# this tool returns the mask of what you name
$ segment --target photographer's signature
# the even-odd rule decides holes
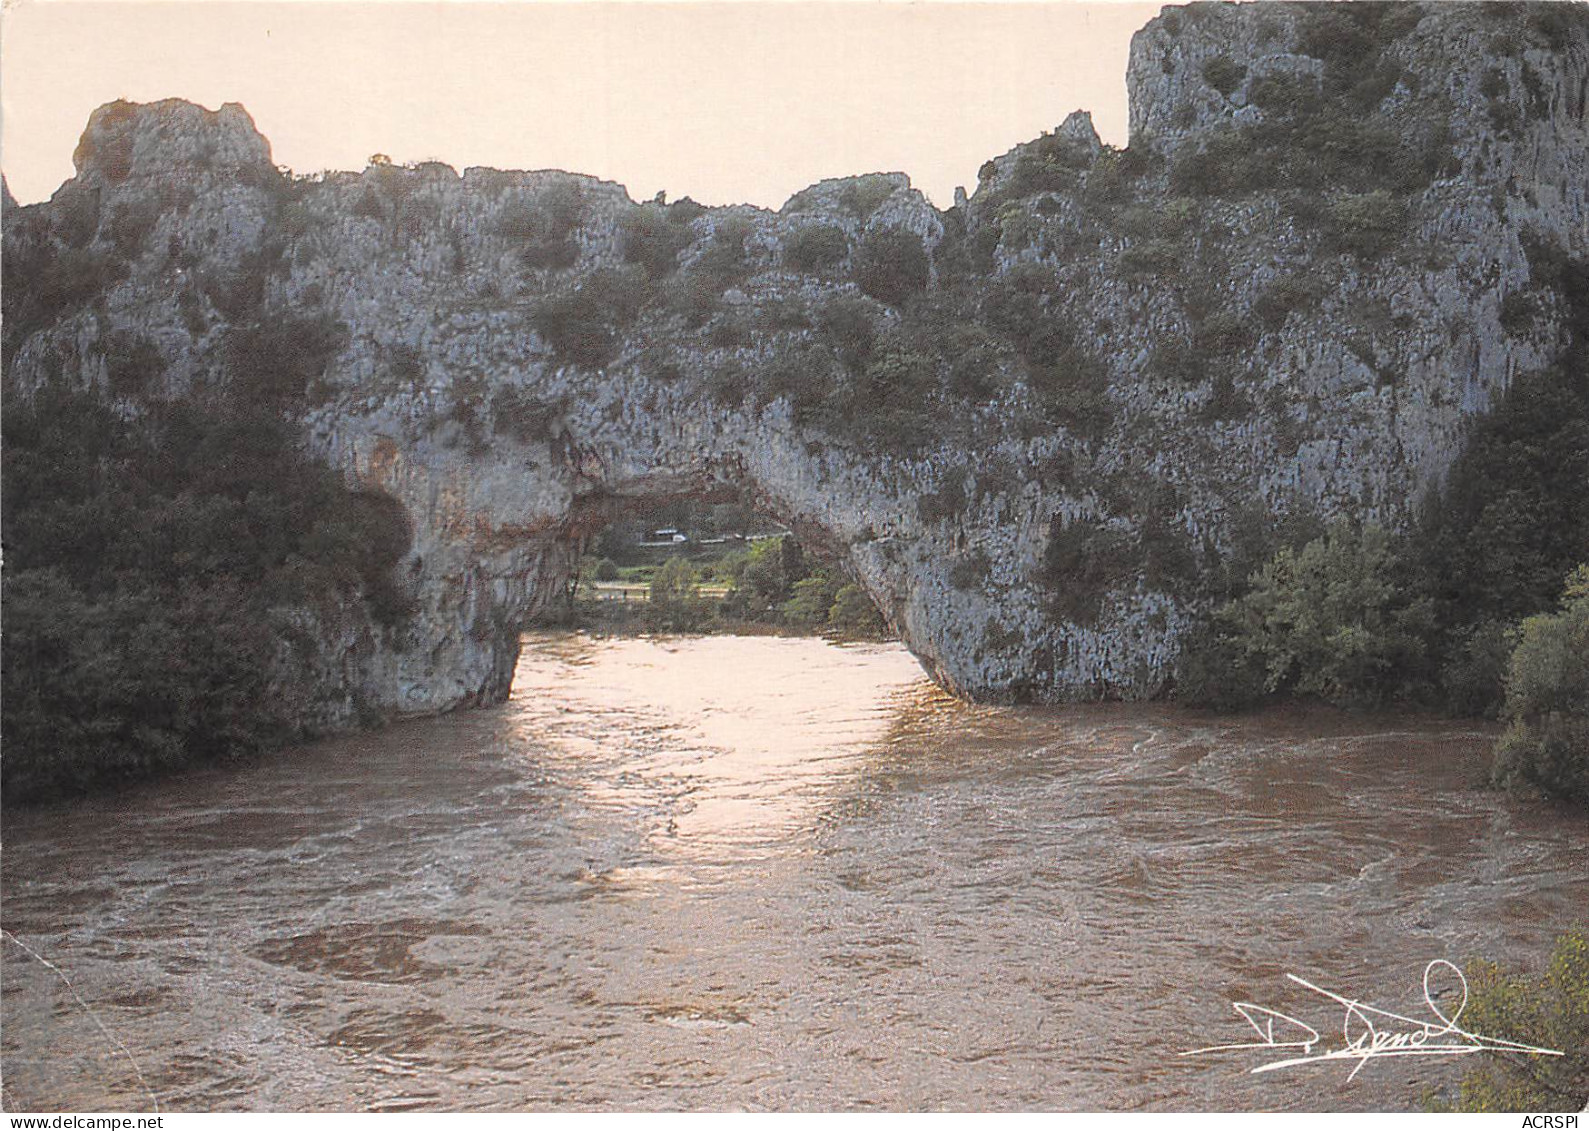
[[[1423,978],[1424,1001],[1433,1020],[1422,1020],[1379,1009],[1319,987],[1293,974],[1285,975],[1293,982],[1338,1004],[1344,1011],[1339,1046],[1326,1042],[1318,1030],[1296,1018],[1266,1007],[1244,1002],[1231,1003],[1260,1039],[1189,1050],[1179,1055],[1188,1056],[1247,1050],[1286,1051],[1292,1053],[1251,1068],[1255,1074],[1307,1064],[1334,1061],[1356,1062],[1348,1077],[1349,1081],[1371,1060],[1383,1057],[1420,1056],[1459,1056],[1488,1051],[1562,1057],[1562,1052],[1471,1032],[1457,1024],[1468,1004],[1468,985],[1461,971],[1453,963],[1438,959],[1427,964]],[[1433,977],[1449,972],[1461,987],[1455,1010],[1448,1016],[1434,998]]]

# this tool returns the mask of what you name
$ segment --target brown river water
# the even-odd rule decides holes
[[[1482,789],[1492,731],[1449,721],[1294,712],[1221,720],[1163,707],[1005,708],[964,705],[936,691],[902,647],[751,637],[604,640],[548,635],[528,639],[510,702],[147,784],[121,793],[6,816],[3,865],[0,1067],[8,1110],[189,1109],[774,1108],[1405,1109],[1473,1063],[1427,1057],[1326,1062],[1253,1075],[1276,1051],[1181,1052],[1255,1039],[1230,1004],[1242,1000],[1284,1011],[1340,1045],[1343,1010],[1285,975],[1418,1019],[1428,1018],[1421,981],[1430,961],[1484,956],[1537,965],[1560,930],[1589,918],[1589,820]]]

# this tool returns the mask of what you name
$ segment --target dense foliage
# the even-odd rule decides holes
[[[921,238],[914,233],[901,228],[888,227],[875,230],[862,241],[856,254],[855,279],[864,294],[892,306],[898,306],[926,287],[930,277],[930,262]]]
[[[841,263],[849,255],[849,240],[842,228],[829,224],[810,224],[793,230],[783,243],[782,256],[784,263],[795,271],[813,274]]]
[[[1182,654],[1179,693],[1183,700],[1222,709],[1237,709],[1279,694],[1309,696],[1342,706],[1376,706],[1395,701],[1460,709],[1485,704],[1504,689],[1504,715],[1511,725],[1497,745],[1494,775],[1500,785],[1526,788],[1589,805],[1589,567],[1580,565],[1571,576],[1560,612],[1532,615],[1513,628],[1491,620],[1467,630],[1443,621],[1407,540],[1397,541],[1380,529],[1339,526],[1298,549],[1283,546],[1250,580],[1245,593],[1221,605]],[[1450,687],[1461,685],[1467,698],[1450,698]]]
[[[847,636],[876,636],[884,633],[883,621],[864,589],[810,560],[791,535],[780,539],[760,541],[742,556],[730,561],[725,572],[732,586],[724,600],[724,613],[744,619],[814,631],[830,630]]]
[[[392,569],[409,544],[406,522],[392,499],[347,490],[336,475],[301,452],[295,427],[274,411],[234,399],[188,398],[150,403],[141,415],[129,417],[94,394],[54,384],[29,397],[8,388],[2,424],[7,561],[4,575],[3,780],[7,802],[39,797],[194,760],[243,754],[300,734],[317,692],[279,663],[296,644],[292,616],[363,621],[361,608],[389,627],[402,622],[407,602]]]
[[[1449,707],[1492,714],[1499,703],[1499,682],[1506,652],[1494,645],[1500,630],[1529,615],[1552,608],[1565,574],[1589,552],[1589,397],[1589,370],[1580,351],[1564,366],[1519,379],[1495,411],[1476,421],[1470,439],[1421,528],[1420,565],[1444,631],[1438,650],[1449,658],[1439,678]]]
[[[1458,1022],[1466,1030],[1564,1054],[1560,1056],[1535,1056],[1499,1053],[1486,1054],[1480,1065],[1464,1075],[1454,1104],[1432,1094],[1425,1097],[1425,1106],[1436,1111],[1479,1112],[1578,1112],[1589,1102],[1589,938],[1580,930],[1559,937],[1545,972],[1536,976],[1504,969],[1489,960],[1470,963],[1464,971],[1470,996]]]
[[[1352,527],[1342,524],[1298,549],[1283,547],[1252,577],[1249,592],[1217,610],[1209,640],[1183,671],[1183,695],[1227,707],[1275,694],[1314,696],[1339,705],[1377,705],[1398,693],[1408,673],[1420,669],[1431,625],[1431,605],[1408,584],[1391,535],[1377,526]]]
[[[1503,786],[1526,785],[1589,806],[1589,565],[1580,565],[1570,577],[1560,613],[1532,616],[1523,621],[1517,646],[1510,659],[1504,710],[1509,726],[1496,748],[1495,776]]]

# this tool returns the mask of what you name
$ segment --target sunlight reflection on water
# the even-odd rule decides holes
[[[1177,1052],[1242,1036],[1233,999],[1302,1008],[1283,976],[1289,971],[1392,1007],[1413,1005],[1427,961],[1484,955],[1536,960],[1589,903],[1589,830],[1580,816],[1481,789],[1492,731],[1435,720],[1288,711],[1224,720],[1143,704],[1021,709],[970,705],[943,696],[899,645],[833,646],[819,640],[727,637],[604,640],[548,635],[528,639],[510,703],[395,727],[6,817],[2,925],[62,967],[171,1109],[857,1108],[1402,1109],[1458,1070],[1451,1063],[1373,1065],[1354,1081],[1317,1069],[1254,1078],[1240,1059],[1182,1059]],[[7,1109],[119,1110],[141,1103],[136,1073],[50,973],[6,944],[0,975],[0,1053]]]
[[[867,750],[887,735],[900,694],[925,683],[920,666],[898,646],[853,645],[814,652],[808,640],[720,636],[667,641],[618,639],[600,645],[600,663],[587,662],[593,644],[580,638],[532,638],[514,685],[514,697],[532,730],[566,757],[620,756],[624,772],[587,781],[592,803],[630,810],[654,808],[670,798],[667,823],[653,832],[653,843],[667,859],[720,858],[724,850],[774,842],[809,825],[837,786],[858,771]],[[592,720],[625,717],[623,732],[615,734]]]

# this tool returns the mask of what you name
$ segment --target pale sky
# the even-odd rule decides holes
[[[182,97],[210,107],[241,101],[271,144],[275,161],[298,172],[363,168],[368,155],[520,169],[563,168],[621,182],[637,200],[662,190],[709,204],[748,202],[773,208],[816,179],[874,171],[903,171],[940,206],[951,204],[954,185],[974,187],[981,162],[1056,126],[1073,109],[1089,109],[1105,142],[1126,141],[1125,67],[1130,34],[1157,13],[1159,4],[1058,2],[972,3],[845,0],[829,3],[723,0],[707,3],[502,2],[248,3],[229,0],[5,0],[0,50],[0,167],[22,203],[45,199],[72,173],[70,156],[92,109],[108,101]]]

